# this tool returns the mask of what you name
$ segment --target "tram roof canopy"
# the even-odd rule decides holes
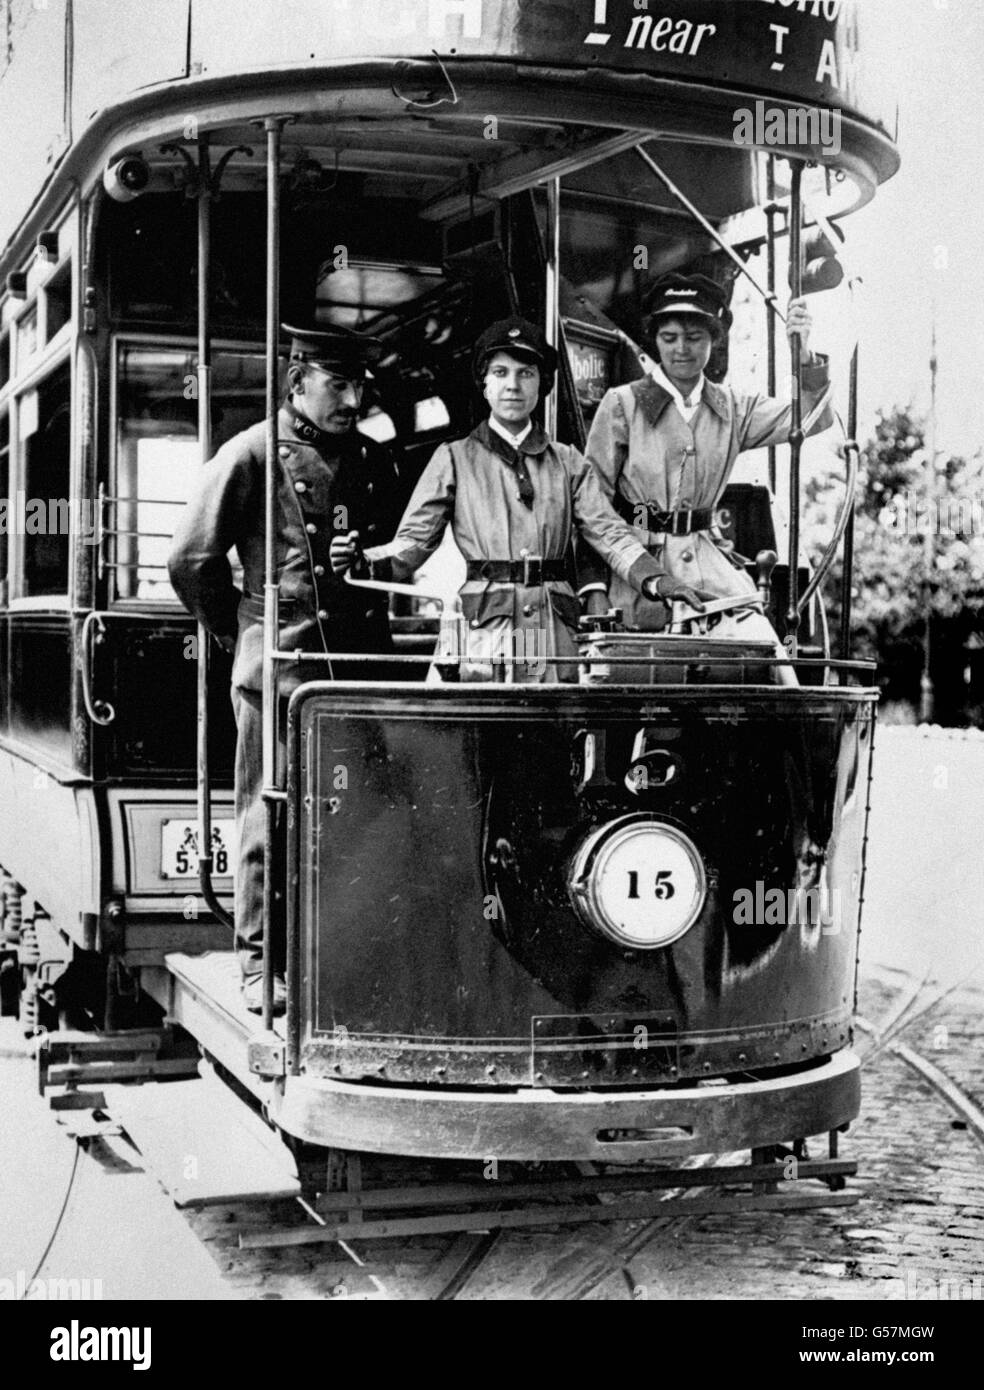
[[[736,137],[739,112],[804,107],[838,116],[838,152],[816,147],[797,152],[847,166],[869,187],[895,170],[894,114],[875,86],[880,67],[864,42],[856,0],[676,0],[669,14],[658,0],[641,9],[627,0],[250,0],[116,0],[112,3],[16,0],[7,67],[0,66],[0,127],[7,157],[0,244],[8,243],[58,166],[68,158],[73,176],[87,183],[95,162],[144,140],[192,138],[199,128],[232,130],[281,109],[299,117],[286,134],[286,145],[336,156],[343,167],[420,175],[439,215],[446,215],[464,156],[487,171],[503,157],[532,161],[572,137],[559,122],[595,128],[594,140],[632,130],[675,140],[711,144],[748,158]]]

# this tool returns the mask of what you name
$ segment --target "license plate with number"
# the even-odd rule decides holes
[[[170,879],[196,879],[198,875],[198,825],[196,819],[168,819],[161,823],[161,876]],[[236,857],[237,842],[235,821],[231,819],[213,819],[211,828],[213,868],[213,878],[232,877]]]

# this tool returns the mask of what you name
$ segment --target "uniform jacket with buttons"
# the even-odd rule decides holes
[[[620,497],[619,509],[645,503],[663,511],[714,507],[721,497],[739,452],[787,442],[791,423],[791,405],[763,395],[744,395],[705,379],[699,408],[688,425],[666,390],[650,377],[607,391],[593,421],[585,449],[608,498]],[[731,562],[715,543],[711,531],[657,538],[643,526],[634,532],[668,575],[722,597],[755,591],[750,577]],[[622,609],[625,625],[649,631],[662,626],[666,608],[637,594],[614,575],[608,588],[611,604]],[[804,420],[818,400],[828,382],[827,361],[821,359],[803,369]],[[608,580],[604,568],[586,553],[578,558],[580,583]],[[831,426],[834,417],[828,404],[808,431],[815,434]]]
[[[280,648],[308,652],[387,652],[392,650],[385,595],[352,588],[331,572],[329,548],[333,535],[357,529],[363,538],[382,541],[392,534],[400,512],[399,480],[385,449],[356,432],[333,438],[330,446],[317,447],[300,440],[286,411],[280,410],[278,428],[277,572],[280,591]],[[203,473],[176,529],[168,565],[173,588],[186,607],[229,649],[236,644],[232,683],[243,690],[261,690],[265,529],[264,490],[266,423],[261,421],[222,445]],[[280,689],[288,694],[301,680],[327,677],[325,665],[312,663],[280,671]],[[243,566],[243,591],[236,588],[228,555],[234,547]]]
[[[423,472],[392,542],[365,551],[377,573],[386,563],[396,578],[409,576],[435,551],[449,523],[465,561],[518,560],[527,555],[555,561],[568,559],[575,528],[589,540],[627,585],[638,587],[647,576],[660,573],[643,547],[606,501],[596,475],[579,452],[568,445],[551,442],[536,424],[516,450],[483,422],[467,438],[440,445]],[[579,608],[570,581],[556,579],[538,587],[472,578],[460,590],[463,613],[475,635],[469,649],[473,653],[490,628],[533,629],[543,637],[545,656],[562,657],[574,653]],[[522,500],[516,464],[520,452],[533,486],[532,506]],[[555,666],[537,678],[556,679]]]

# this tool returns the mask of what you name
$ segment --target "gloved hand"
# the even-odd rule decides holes
[[[713,592],[687,584],[668,575],[661,575],[656,577],[649,577],[643,583],[643,592],[646,597],[660,600],[669,605],[675,601],[684,602],[698,612],[704,612],[704,602],[716,598]]]
[[[609,601],[606,591],[598,589],[589,591],[584,597],[583,604],[583,613],[588,616],[605,616],[609,610]]]
[[[345,535],[334,537],[330,544],[329,559],[333,573],[343,573],[348,570],[359,567],[362,560],[362,553],[358,543],[359,531],[351,531]]]

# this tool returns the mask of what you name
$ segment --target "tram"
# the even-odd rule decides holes
[[[276,736],[278,677],[292,672],[285,779],[269,759],[266,800],[287,813],[287,866],[267,859],[268,893],[287,899],[287,1018],[251,1018],[240,1005],[231,946],[233,745],[228,659],[198,632],[167,584],[168,541],[197,471],[237,431],[277,412],[285,367],[280,321],[355,326],[385,344],[359,427],[396,449],[408,489],[437,445],[475,424],[470,345],[489,321],[518,311],[543,323],[562,360],[545,423],[579,447],[604,389],[641,376],[639,297],[657,274],[697,270],[745,297],[747,334],[717,371],[758,368],[763,391],[782,383],[775,332],[787,293],[838,280],[843,221],[897,168],[893,120],[865,80],[874,67],[859,7],[838,0],[636,6],[616,0],[294,0],[168,0],[152,5],[51,2],[19,9],[0,89],[8,184],[0,219],[0,474],[9,522],[0,538],[0,833],[2,1006],[41,1034],[45,1083],[183,1074],[190,1036],[297,1150],[535,1163],[631,1163],[751,1150],[760,1194],[782,1148],[829,1135],[829,1158],[813,1167],[828,1189],[844,1184],[835,1141],[861,1104],[852,1026],[876,689],[871,666],[851,659],[850,598],[858,352],[845,364],[844,501],[823,555],[805,556],[801,542],[802,371],[793,349],[791,445],[770,451],[761,481],[731,487],[720,520],[755,571],[798,683],[777,683],[775,652],[690,628],[632,635],[613,619],[585,624],[576,679],[517,685],[506,657],[490,682],[426,681],[443,626],[433,584],[390,599],[398,679],[383,681],[370,657],[359,680],[333,681],[330,660],[279,650],[276,571],[267,572],[266,749]],[[843,592],[835,631],[828,622],[830,565],[842,551]],[[834,918],[799,910],[809,892],[838,905]],[[265,485],[277,496],[274,424]],[[838,119],[836,147],[810,115]]]

